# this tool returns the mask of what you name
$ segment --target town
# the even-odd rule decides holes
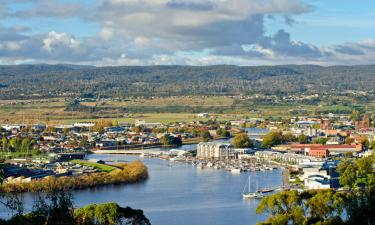
[[[218,121],[214,116],[207,113],[197,114],[197,120],[190,122],[178,122],[165,124],[159,123],[148,123],[143,120],[136,120],[132,123],[119,123],[115,121],[101,119],[95,122],[79,122],[69,125],[50,126],[43,124],[2,124],[1,129],[1,155],[6,165],[4,183],[25,183],[50,177],[73,176],[100,172],[100,164],[112,163],[100,160],[92,159],[83,164],[86,154],[134,154],[143,157],[156,157],[173,162],[187,162],[201,169],[208,168],[224,169],[234,174],[244,172],[273,170],[278,168],[288,170],[288,178],[282,188],[311,189],[340,189],[339,174],[336,169],[342,159],[368,157],[372,155],[375,147],[375,129],[371,115],[363,114],[353,111],[352,115],[336,115],[331,113],[317,117],[306,117],[302,116],[273,120],[261,118],[249,118],[238,120]],[[182,144],[188,148],[179,149]]]

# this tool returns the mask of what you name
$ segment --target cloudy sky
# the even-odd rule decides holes
[[[99,65],[150,65],[161,64],[165,65],[176,64],[199,65],[227,64],[244,65],[302,64],[308,63],[324,65],[343,64],[373,64],[375,57],[375,0],[198,0],[23,0],[0,0],[0,64],[43,63],[65,63]]]

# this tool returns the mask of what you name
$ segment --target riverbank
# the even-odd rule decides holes
[[[0,193],[10,193],[33,192],[45,191],[68,190],[76,190],[101,186],[105,185],[116,184],[123,184],[138,183],[147,180],[148,176],[148,168],[141,162],[137,160],[130,163],[125,163],[117,164],[118,169],[116,169],[110,172],[100,172],[88,174],[73,176],[63,176],[59,177],[51,176],[41,179],[32,181],[25,183],[3,183],[0,187]]]

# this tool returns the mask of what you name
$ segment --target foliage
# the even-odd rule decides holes
[[[216,134],[219,136],[224,137],[230,137],[230,132],[228,131],[224,128],[220,128],[216,130]]]
[[[143,181],[148,178],[148,173],[147,168],[144,164],[139,161],[134,161],[130,163],[125,165],[124,165],[122,169],[115,169],[108,173],[107,172],[103,172],[88,174],[74,176],[52,177],[47,177],[43,179],[37,180],[32,181],[27,183],[5,183],[0,186],[0,193],[27,192],[50,191],[62,190],[81,189],[95,187],[103,185],[114,184],[135,183]]]
[[[134,210],[129,207],[125,208],[120,207],[117,203],[107,203],[105,204],[97,205],[95,204],[86,206],[82,208],[75,210],[74,215],[76,219],[76,223],[80,225],[106,225],[129,224],[133,224],[142,225],[140,224],[146,225],[151,224],[147,218],[144,215],[142,210]]]
[[[361,158],[357,160],[352,160],[348,159],[343,161],[339,164],[337,169],[340,174],[340,184],[347,187],[351,189],[359,185],[364,185],[368,187],[375,187],[375,176],[373,172],[373,166],[375,162],[374,158],[368,157],[370,158]]]
[[[339,66],[325,67],[306,65],[265,66],[243,67],[224,65],[205,67],[177,66],[145,66],[97,67],[74,67],[67,65],[20,65],[16,66],[0,66],[0,73],[1,84],[0,93],[0,98],[25,98],[25,96],[51,97],[60,96],[67,93],[76,97],[92,98],[109,97],[144,96],[189,95],[233,95],[260,92],[275,94],[310,92],[314,93],[333,92],[341,93],[347,90],[355,91],[370,90],[375,89],[374,66]],[[310,101],[316,105],[315,99]]]
[[[233,141],[234,147],[237,148],[250,148],[254,146],[253,142],[250,139],[246,133],[243,133],[236,135]]]
[[[308,142],[308,137],[306,135],[302,134],[298,137],[298,142],[301,144],[307,144]]]
[[[207,142],[208,140],[212,139],[212,137],[210,133],[208,133],[210,132],[205,130],[200,132],[200,136],[203,140],[203,141]]]
[[[319,138],[317,138],[312,141],[312,144],[321,144],[325,145],[327,143],[328,139],[329,138],[321,137]]]
[[[287,191],[264,197],[257,208],[257,213],[268,213],[269,217],[263,222],[258,224],[277,225],[297,225],[301,224],[312,225],[339,225],[374,224],[375,218],[375,185],[374,166],[375,158],[362,158],[355,160],[345,160],[339,164],[338,169],[340,173],[340,184],[346,186],[352,189],[350,191],[338,192],[331,190],[322,190],[306,191],[299,193],[296,191]]]
[[[115,203],[109,203],[96,205],[96,204],[86,206],[82,208],[74,209],[73,206],[73,200],[71,194],[63,192],[50,192],[46,194],[39,194],[39,198],[34,204],[32,211],[26,214],[17,214],[7,220],[0,220],[0,224],[5,225],[14,225],[18,224],[29,225],[106,225],[148,225],[151,223],[144,215],[142,210],[135,210],[129,207],[123,208]]]
[[[292,134],[288,133],[284,134],[280,131],[271,131],[264,136],[263,139],[261,146],[263,148],[269,148],[273,146],[290,142],[295,141],[296,139]]]
[[[175,137],[167,134],[163,136],[160,140],[160,142],[161,142],[163,146],[181,146],[182,144],[182,140],[180,138],[176,137]]]

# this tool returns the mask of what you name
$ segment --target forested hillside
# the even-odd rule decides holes
[[[345,91],[363,91],[370,92],[375,90],[375,65],[361,66],[340,66],[326,67],[306,65],[265,66],[247,67],[229,66],[223,65],[202,67],[192,66],[132,66],[110,67],[99,67],[64,65],[20,65],[18,66],[0,66],[0,99],[6,99],[52,97],[64,96],[75,97],[117,97],[140,96],[211,95],[244,95],[256,93],[271,94],[314,93],[328,92],[339,93]]]

